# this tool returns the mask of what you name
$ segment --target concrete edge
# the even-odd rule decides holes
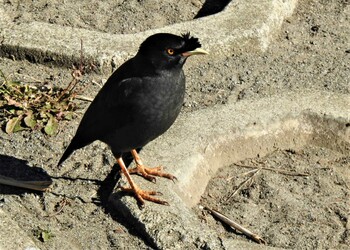
[[[244,100],[237,103],[231,103],[182,115],[168,132],[145,147],[141,154],[146,164],[167,166],[167,171],[177,176],[178,181],[175,185],[167,180],[159,179],[156,185],[135,177],[136,181],[142,188],[161,191],[171,205],[166,207],[148,203],[143,211],[139,210],[133,198],[127,196],[115,198],[114,194],[111,198],[112,204],[128,218],[133,225],[143,225],[144,229],[141,233],[150,239],[158,248],[169,249],[189,248],[206,246],[214,249],[223,248],[227,239],[222,239],[214,232],[208,228],[204,228],[191,208],[197,204],[209,180],[220,167],[228,165],[248,157],[262,156],[277,148],[286,149],[300,147],[311,142],[318,144],[314,133],[330,133],[339,136],[335,142],[328,145],[336,149],[341,142],[350,149],[350,127],[345,124],[350,124],[350,95],[311,91],[300,93],[291,92],[280,96],[276,96],[255,100]],[[233,241],[236,245],[238,249],[242,242],[238,241]],[[251,243],[251,249],[256,249],[257,244]],[[241,143],[249,143],[248,151],[246,144],[244,148]]]
[[[4,14],[0,18],[0,56],[21,60],[25,59],[33,62],[63,66],[69,66],[80,61],[80,41],[83,40],[85,62],[95,64],[101,67],[111,67],[111,63],[118,65],[136,52],[140,43],[149,35],[160,32],[169,32],[179,34],[189,31],[200,38],[204,48],[210,51],[212,56],[229,54],[237,47],[242,48],[247,46],[259,50],[265,50],[268,46],[275,33],[279,30],[284,19],[292,15],[298,0],[266,0],[257,2],[252,0],[238,0],[232,2],[224,11],[215,15],[194,20],[134,34],[111,34],[83,29],[67,27],[39,22],[9,24],[9,19],[0,6],[0,14]]]

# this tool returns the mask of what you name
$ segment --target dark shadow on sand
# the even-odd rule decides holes
[[[120,178],[120,168],[118,164],[114,164],[114,165],[111,171],[101,183],[97,192],[100,199],[98,204],[103,207],[106,213],[110,214],[113,219],[127,228],[130,234],[139,238],[143,240],[145,244],[154,249],[155,247],[153,242],[150,242],[151,237],[143,234],[145,233],[140,233],[140,228],[139,230],[134,226],[133,226],[131,222],[126,219],[121,212],[115,209],[111,204],[110,200],[111,194],[113,198],[119,198],[124,194],[119,191],[116,196],[114,192],[115,187],[118,182]],[[130,152],[123,154],[123,160],[127,168],[133,162],[133,158]],[[138,148],[136,152],[140,152],[142,148]]]
[[[36,188],[47,187],[51,185],[52,181],[51,177],[47,173],[44,169],[37,167],[32,167],[27,164],[27,161],[10,156],[0,154],[0,184],[0,194],[9,194],[20,195],[25,193],[32,192],[38,193],[43,191],[33,190]],[[28,188],[22,187],[24,186],[28,186]],[[3,184],[7,182],[10,184]]]

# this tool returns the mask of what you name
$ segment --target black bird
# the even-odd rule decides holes
[[[61,158],[58,165],[62,164],[72,152],[98,140],[108,144],[122,171],[130,184],[130,188],[122,188],[122,190],[133,192],[140,206],[144,206],[144,199],[162,204],[168,203],[152,196],[158,193],[153,191],[145,191],[139,188],[133,181],[128,173],[136,173],[152,181],[156,179],[152,176],[159,176],[171,179],[176,179],[173,175],[163,173],[161,167],[151,168],[145,167],[141,161],[136,149],[142,147],[162,134],[173,124],[179,113],[184,100],[185,90],[185,76],[182,68],[188,57],[192,55],[208,53],[202,49],[198,39],[193,37],[188,33],[181,36],[165,33],[159,33],[148,37],[141,45],[137,54],[119,67],[110,77],[88,108],[82,119],[74,137]],[[135,168],[128,171],[121,156],[126,152],[131,152],[136,164]]]

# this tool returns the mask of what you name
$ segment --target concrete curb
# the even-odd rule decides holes
[[[9,19],[0,6],[0,56],[12,58],[17,60],[25,59],[39,63],[46,63],[69,66],[80,61],[80,40],[83,39],[84,55],[87,62],[92,62],[102,67],[111,67],[112,61],[115,65],[119,65],[127,58],[134,55],[140,43],[149,35],[160,32],[167,32],[179,34],[189,31],[200,38],[204,48],[210,51],[213,56],[230,55],[235,47],[244,47],[248,46],[254,49],[266,50],[273,36],[279,29],[284,19],[292,14],[298,0],[265,0],[261,1],[245,0],[238,0],[232,2],[224,11],[215,15],[164,27],[135,34],[112,34],[83,29],[60,26],[41,22],[21,23],[17,24],[9,23]]]
[[[223,248],[227,240],[221,238],[208,228],[204,228],[191,208],[197,204],[209,180],[220,167],[226,166],[249,157],[263,156],[277,148],[285,149],[298,148],[308,144],[313,144],[317,145],[319,136],[337,135],[325,145],[319,145],[336,149],[341,144],[345,144],[350,148],[350,129],[348,125],[350,121],[350,96],[326,92],[311,92],[295,93],[291,92],[282,96],[275,96],[258,100],[246,100],[182,115],[168,132],[145,147],[140,154],[146,164],[167,166],[167,171],[176,175],[179,181],[174,184],[165,179],[159,179],[156,185],[135,177],[142,188],[151,190],[155,189],[164,193],[164,198],[172,205],[168,207],[147,203],[145,210],[139,211],[134,199],[128,196],[115,198],[116,194],[112,195],[111,200],[112,204],[128,218],[132,224],[158,248],[163,249],[171,249],[209,247],[213,249]],[[255,243],[248,244],[238,241],[230,240],[229,245],[234,249],[257,249]]]

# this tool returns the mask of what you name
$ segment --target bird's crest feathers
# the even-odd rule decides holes
[[[184,38],[185,43],[185,47],[182,49],[185,51],[191,51],[201,47],[201,45],[198,39],[190,35],[190,32],[189,32],[182,34],[182,36],[183,40]]]
[[[154,51],[158,50],[163,51],[164,49],[168,49],[168,47],[173,47],[174,49],[178,49],[179,52],[183,52],[192,51],[196,49],[202,47],[198,39],[190,35],[189,32],[179,36],[167,33],[161,33],[155,34],[147,38],[140,46],[139,51],[141,54],[150,55],[154,54]]]

